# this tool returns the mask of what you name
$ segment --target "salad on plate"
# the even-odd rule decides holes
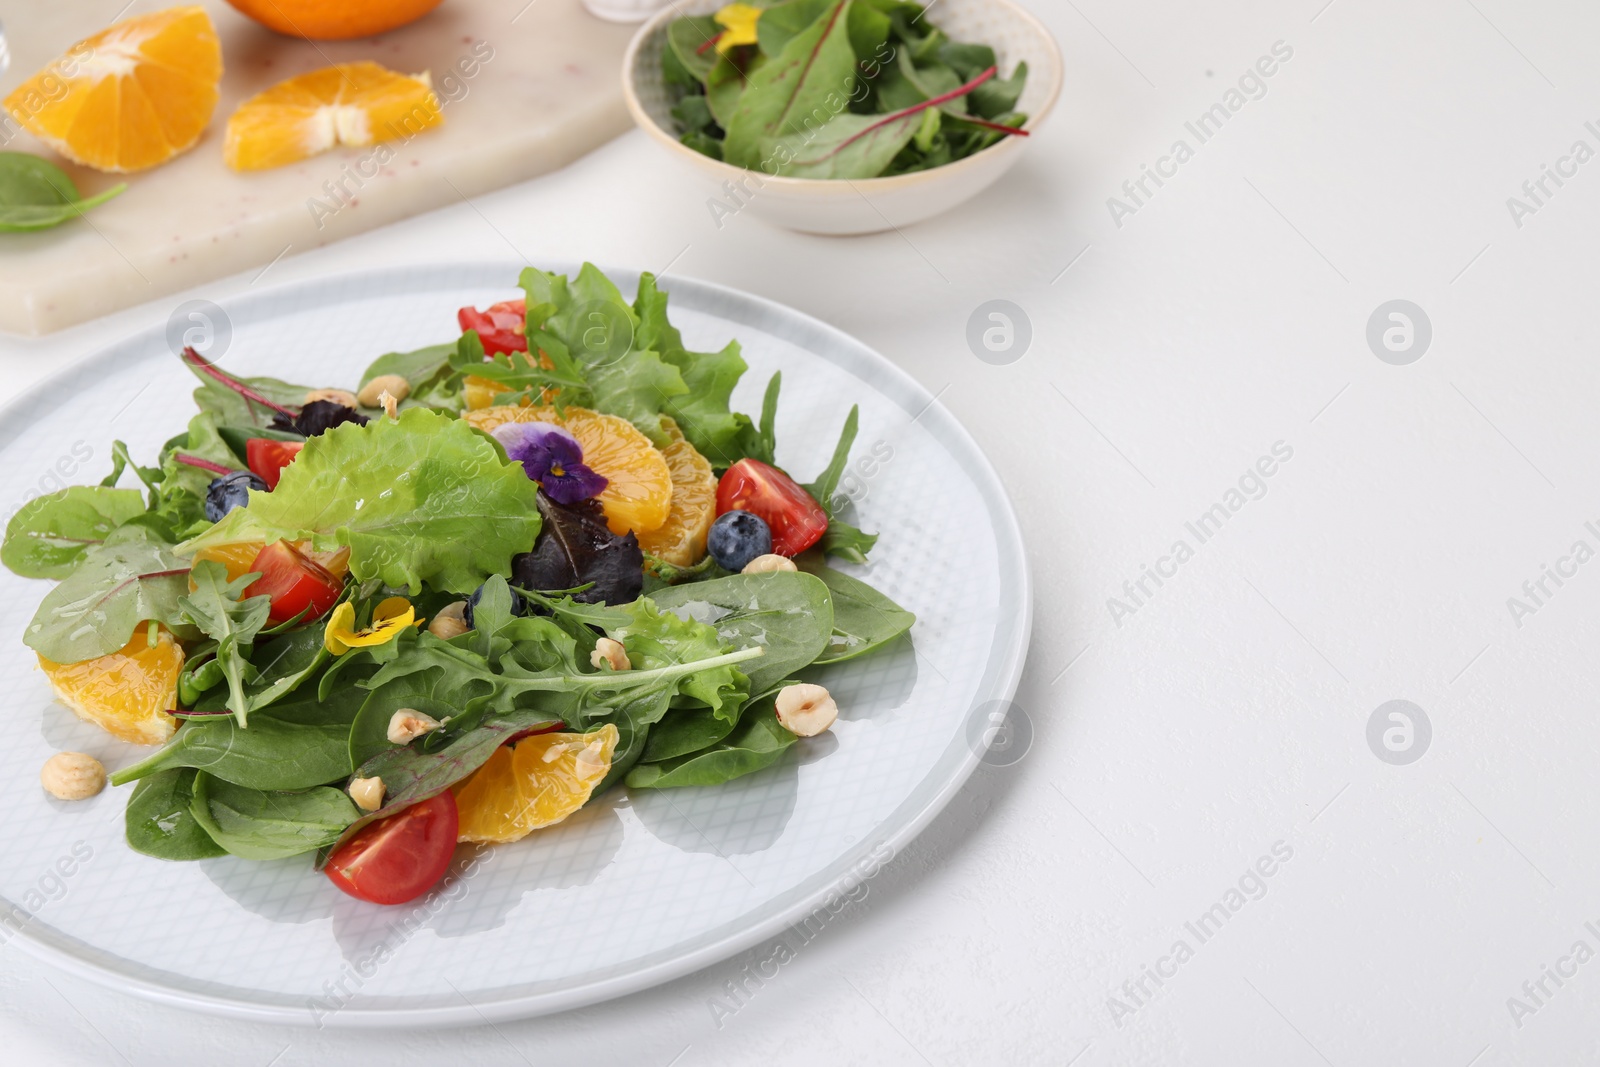
[[[181,356],[198,381],[195,417],[144,467],[118,441],[108,477],[31,500],[9,521],[0,560],[20,576],[56,580],[23,633],[60,702],[123,741],[159,748],[112,773],[110,784],[130,787],[125,819],[129,847],[162,860],[309,857],[343,891],[374,904],[402,904],[442,878],[458,842],[508,844],[561,821],[608,791],[717,785],[771,766],[837,719],[823,668],[885,647],[910,631],[914,616],[832,562],[864,563],[877,538],[855,526],[840,484],[858,428],[851,408],[827,466],[806,483],[776,465],[775,421],[782,375],[773,374],[755,419],[728,406],[746,365],[736,341],[716,352],[690,352],[666,315],[667,297],[645,273],[631,302],[592,264],[572,278],[525,268],[522,299],[459,310],[456,340],[378,357],[352,386],[236,376],[189,348]],[[66,751],[47,760],[40,781],[59,800],[93,797],[108,781],[99,761]]]

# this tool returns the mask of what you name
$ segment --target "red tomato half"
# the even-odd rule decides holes
[[[281,540],[263,547],[248,569],[262,575],[244,591],[247,596],[266,595],[271,598],[269,621],[274,624],[289,620],[309,608],[305,621],[316,619],[327,613],[337,601],[344,583],[323,567],[300,553],[289,542]]]
[[[476,330],[487,355],[527,351],[525,299],[514,299],[495,304],[482,312],[470,306],[458,310],[458,321],[462,331]]]
[[[324,871],[340,890],[363,901],[391,905],[412,901],[436,884],[448,869],[457,841],[459,819],[455,796],[448,790],[365,826],[330,856]]]
[[[719,480],[716,497],[717,515],[732,510],[747,510],[764,520],[771,530],[774,554],[793,556],[814,545],[826,531],[828,523],[825,511],[800,485],[783,472],[758,460],[746,458],[732,465]]]
[[[276,488],[284,468],[292,462],[304,446],[304,442],[292,442],[263,438],[250,438],[246,445],[247,467],[265,481],[269,491]]]

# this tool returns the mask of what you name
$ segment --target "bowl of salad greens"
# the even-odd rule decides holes
[[[711,181],[715,189],[705,204],[717,227],[744,210],[790,229],[827,234],[863,234],[911,224],[944,212],[982,191],[1006,172],[1053,107],[1061,86],[1062,64],[1058,47],[1045,26],[1011,0],[945,0],[934,9],[906,0],[789,0],[768,5],[701,0],[669,6],[639,30],[624,59],[623,82],[628,107],[640,128]]]

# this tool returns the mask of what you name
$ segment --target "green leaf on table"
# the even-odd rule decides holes
[[[229,853],[250,860],[268,860],[286,858],[320,849],[333,843],[362,813],[343,790],[322,786],[297,792],[264,791],[235,785],[201,771],[195,778],[191,811],[196,822],[219,845]]]
[[[732,165],[754,168],[762,165],[766,143],[776,138],[806,134],[806,122],[827,124],[843,108],[857,81],[856,61],[849,37],[847,12],[852,0],[839,0],[804,31],[791,38],[778,55],[748,77],[748,82],[728,123],[724,155]]]
[[[735,648],[761,647],[766,650],[761,659],[740,668],[748,679],[751,693],[759,693],[812,663],[828,646],[833,630],[833,607],[827,586],[816,576],[800,572],[776,572],[755,574],[743,574],[660,589],[652,597],[657,608],[711,626],[722,641]]]
[[[21,152],[0,152],[0,232],[24,232],[46,229],[82,215],[85,211],[122,193],[127,187],[121,183],[90,198],[81,198],[75,185],[65,172],[40,157]]]
[[[358,580],[380,579],[391,587],[418,593],[424,581],[441,590],[469,593],[489,575],[509,572],[512,554],[529,551],[538,532],[537,488],[518,464],[506,463],[496,443],[460,420],[419,407],[402,412],[397,420],[377,419],[364,426],[348,422],[310,439],[293,464],[284,469],[279,485],[270,493],[250,491],[248,505],[230,511],[219,523],[179,547],[188,555],[205,546],[243,541],[312,540],[318,550],[349,546],[351,574]]]
[[[142,778],[134,789],[124,812],[125,836],[129,847],[135,851],[155,858],[176,861],[190,861],[227,855],[226,850],[215,842],[195,818],[192,811],[193,793],[196,771],[190,768],[173,768]]]
[[[81,565],[45,596],[24,633],[24,643],[42,656],[56,663],[75,663],[116,652],[126,645],[140,624],[152,620],[173,627],[186,626],[178,601],[187,591],[189,562],[175,554],[171,546],[155,539],[139,526],[125,526],[111,533],[103,544],[88,548]]]
[[[724,738],[706,749],[657,763],[640,763],[624,778],[629,788],[664,788],[718,785],[774,764],[799,739],[780,725],[777,720],[772,695],[754,703],[740,718],[738,726]]]
[[[22,577],[61,579],[72,573],[93,546],[103,544],[112,531],[146,511],[144,501],[139,491],[98,486],[74,486],[30,500],[15,513],[6,527],[4,544],[0,546],[0,561]]]

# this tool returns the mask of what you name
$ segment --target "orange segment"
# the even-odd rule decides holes
[[[241,542],[204,547],[197,551],[192,560],[192,565],[205,560],[220,562],[226,567],[229,582],[251,572],[251,565],[265,545],[258,542]],[[190,586],[192,591],[195,587],[191,578]]]
[[[411,22],[437,7],[441,0],[299,0],[228,0],[233,7],[266,26],[283,34],[317,40],[336,40],[375,35]]]
[[[87,721],[100,726],[118,738],[136,744],[157,745],[166,742],[176,730],[177,720],[165,711],[175,706],[176,685],[185,660],[184,652],[169,632],[161,628],[155,648],[149,646],[146,625],[141,623],[126,646],[118,652],[83,662],[64,665],[39,657],[40,665],[49,679],[58,699]]]
[[[269,169],[302,160],[340,145],[361,146],[412,136],[443,121],[441,105],[431,89],[427,74],[407,77],[366,61],[332,66],[290,78],[243,102],[228,121],[223,157],[230,168],[243,171]]]
[[[674,420],[663,416],[662,426],[672,440],[663,451],[672,481],[671,507],[667,520],[655,530],[639,536],[639,544],[643,551],[676,566],[691,567],[705,556],[707,535],[714,519],[717,481],[710,464],[683,436]]]
[[[462,419],[487,433],[506,423],[546,421],[565,427],[577,439],[583,451],[585,464],[608,479],[608,485],[597,499],[605,513],[611,532],[621,534],[631,530],[640,535],[661,528],[670,514],[673,485],[667,460],[634,425],[618,417],[570,406],[559,417],[554,407],[498,405],[464,413]]]
[[[469,777],[452,787],[459,811],[459,841],[504,843],[519,840],[534,830],[560,822],[583,806],[609,770],[619,735],[615,725],[607,724],[590,733],[552,733],[536,735],[496,750],[489,760]]]
[[[223,62],[216,32],[203,7],[177,7],[129,19],[75,44],[67,53],[13,91],[3,102],[6,109],[23,127],[69,159],[105,171],[135,171],[161,164],[194,145],[210,120],[217,101]]]

